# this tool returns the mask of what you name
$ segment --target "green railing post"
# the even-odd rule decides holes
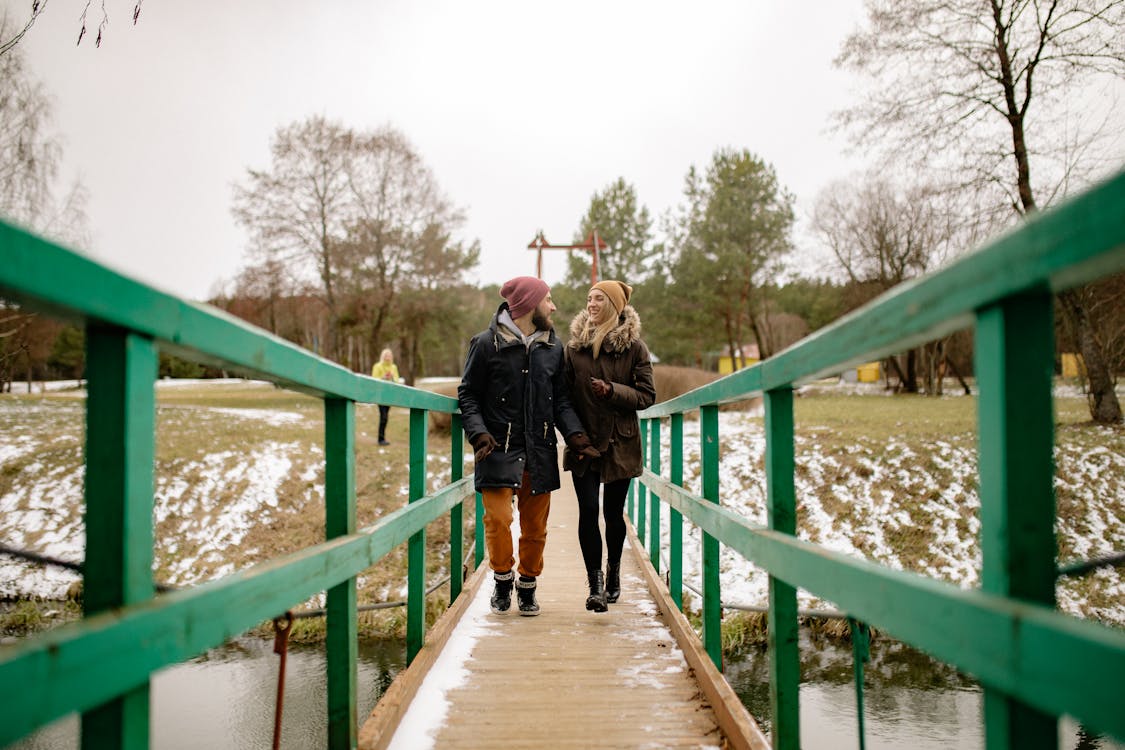
[[[635,506],[636,487],[641,483],[637,482],[631,482],[627,492],[626,505],[626,513],[630,520],[636,525]]]
[[[682,514],[674,508],[670,508],[669,590],[676,607],[682,611],[682,575],[682,539],[683,529]],[[677,412],[671,415],[670,478],[673,484],[683,487],[683,412]]]
[[[641,545],[646,545],[646,515],[646,487],[640,482],[630,483],[637,486],[636,503],[636,510],[637,516],[634,520],[634,525]],[[648,454],[647,425],[647,420],[640,420],[639,425],[641,444],[641,451],[642,461]]]
[[[86,616],[152,599],[154,591],[152,572],[154,539],[153,520],[155,405],[154,384],[157,372],[157,348],[151,339],[115,328],[87,326],[87,426],[85,452],[86,547],[83,609]],[[138,750],[149,747],[150,713],[150,683],[145,683],[81,715],[81,747],[85,748],[117,748],[123,750]]]
[[[328,748],[348,750],[357,745],[357,674],[358,640],[356,579],[352,577],[328,589],[326,601],[326,641]],[[355,468],[355,403],[349,399],[328,398],[324,400],[325,420],[325,472],[326,536],[328,540],[356,533]]]
[[[650,517],[649,521],[650,535],[650,562],[659,575],[660,567],[661,534],[660,523],[660,500],[654,491],[650,491]],[[650,420],[651,435],[650,442],[650,470],[659,475],[661,470],[660,441],[660,418]]]
[[[461,593],[463,584],[463,513],[464,503],[458,503],[450,512],[450,588],[449,605],[453,603]],[[458,482],[463,476],[463,437],[461,416],[454,413],[451,417],[451,451],[450,455],[451,467],[450,483]]]
[[[770,697],[773,726],[772,739],[774,750],[797,750],[800,746],[799,717],[799,637],[796,588],[771,575],[769,579],[769,607],[767,626],[770,657]],[[766,442],[767,524],[770,529],[790,535],[796,535],[795,461],[793,393],[790,388],[767,391],[764,395]]]
[[[979,387],[979,461],[981,513],[982,591],[1054,607],[1056,566],[1052,391],[1054,326],[1052,296],[1044,288],[1009,298],[978,313],[976,336],[976,369]],[[993,750],[1016,748],[1056,749],[1057,745],[1056,718],[986,686],[984,694],[986,746]],[[981,637],[1009,637],[1008,633],[980,633]]]
[[[703,634],[704,648],[718,669],[723,669],[721,634],[721,595],[719,575],[720,552],[718,539],[704,532],[702,540],[703,587]],[[703,499],[719,505],[719,442],[718,405],[702,405],[700,412],[700,426],[702,493]]]
[[[407,665],[411,663],[424,644],[426,571],[425,560],[425,528],[410,536],[408,544],[408,601],[407,624]],[[409,503],[415,502],[425,496],[426,466],[427,410],[418,408],[411,408],[409,426],[410,453],[409,458]]]
[[[853,672],[855,685],[859,750],[865,750],[864,687],[864,664],[869,660],[869,629],[866,624],[849,617],[848,621],[853,651]]]

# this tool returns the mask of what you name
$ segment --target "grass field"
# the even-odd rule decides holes
[[[228,381],[205,384],[162,384],[158,392],[154,578],[170,585],[189,587],[323,540],[323,408],[319,400],[258,383]],[[808,388],[796,400],[801,536],[838,548],[967,585],[978,559],[975,490],[975,398],[856,395],[834,388]],[[82,513],[84,402],[81,391],[0,396],[0,539],[8,544],[71,560],[82,560],[84,543]],[[1125,429],[1092,426],[1081,397],[1057,397],[1056,491],[1058,496],[1060,559],[1083,558],[1125,547]],[[405,503],[408,476],[407,413],[393,408],[388,433],[391,446],[377,446],[377,407],[356,405],[356,463],[357,522],[360,529]],[[760,416],[752,411],[723,415],[724,498],[730,497],[748,517],[764,520]],[[55,602],[30,610],[26,598],[61,599],[76,576],[0,559],[0,597],[10,602],[0,627],[11,633],[42,625],[44,609],[64,618],[69,610]],[[1081,613],[1114,622],[1122,607],[1121,578],[1112,570],[1073,581],[1063,599],[1080,602]],[[359,577],[360,605],[405,598],[405,545]],[[429,582],[448,576],[448,519],[441,519],[427,529]],[[435,489],[449,481],[448,433],[434,432],[429,436],[429,485]],[[403,609],[364,614],[362,627],[367,636],[401,633]],[[465,545],[472,541],[472,510],[466,513]],[[698,476],[698,464],[687,466],[689,486]],[[439,588],[431,614],[441,612],[443,594]],[[317,637],[317,625],[306,623],[307,637]]]
[[[155,579],[175,587],[196,584],[308,546],[324,539],[323,475],[324,443],[323,407],[320,400],[258,383],[231,382],[205,385],[176,385],[158,388],[155,483]],[[0,539],[11,545],[69,560],[83,559],[82,452],[85,413],[82,393],[65,392],[42,395],[0,397],[0,518]],[[367,526],[405,502],[408,477],[407,411],[392,408],[388,431],[389,446],[377,446],[378,409],[373,405],[356,405],[356,502],[358,527]],[[25,594],[55,598],[73,575],[20,564],[0,568],[0,596],[11,600]],[[360,604],[398,600],[405,597],[405,545],[363,574],[358,584]],[[448,518],[436,520],[427,530],[429,581],[448,576]],[[448,439],[436,435],[429,440],[431,485],[438,488],[449,480]],[[370,633],[393,632],[404,626],[400,610],[362,615],[363,625]],[[435,615],[442,610],[441,589],[430,597]],[[471,509],[465,542],[471,541]]]

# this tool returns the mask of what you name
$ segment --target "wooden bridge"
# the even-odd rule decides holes
[[[582,582],[567,528],[553,530],[543,584],[544,616],[494,621],[474,642],[468,680],[447,692],[451,720],[434,727],[441,746],[497,747],[524,717],[554,744],[594,744],[579,721],[598,709],[652,733],[614,736],[621,746],[760,746],[763,738],[736,705],[721,678],[719,544],[769,572],[770,744],[775,748],[800,748],[797,588],[837,604],[857,627],[868,624],[978,678],[984,687],[984,733],[988,748],[1057,748],[1057,718],[1068,714],[1095,731],[1125,740],[1125,632],[1058,612],[1053,595],[1059,571],[1054,534],[1052,375],[1054,360],[1053,294],[1125,270],[1125,177],[1123,173],[930,276],[905,284],[769,360],[649,409],[641,415],[649,462],[628,508],[637,532],[632,544],[656,568],[667,552],[667,586],[646,574],[655,605],[641,598],[644,564],[628,571],[624,600],[607,615],[590,615],[580,608]],[[85,460],[86,546],[83,620],[0,649],[0,746],[70,713],[81,712],[83,748],[148,748],[150,675],[167,666],[188,660],[326,591],[328,748],[351,748],[376,745],[391,742],[390,731],[460,611],[472,612],[483,572],[464,590],[459,575],[450,582],[451,615],[427,635],[425,627],[425,527],[442,514],[450,514],[450,570],[461,570],[465,504],[474,498],[471,480],[462,477],[463,438],[455,399],[361,376],[206,306],[165,295],[15,227],[0,222],[0,297],[86,325],[88,394]],[[974,331],[978,400],[981,589],[970,590],[837,553],[798,539],[794,480],[793,387],[970,326]],[[152,577],[155,374],[159,351],[223,367],[324,399],[326,542],[193,588],[157,595]],[[356,715],[357,576],[402,543],[408,544],[407,670],[366,723]],[[410,410],[409,503],[366,529],[355,528],[355,403],[383,403]],[[722,506],[719,491],[719,405],[761,395],[766,428],[767,524],[759,527]],[[699,644],[677,615],[682,595],[682,540],[685,521],[702,529],[703,631]],[[427,412],[453,413],[449,484],[427,496]],[[683,489],[684,414],[700,416],[701,496]],[[648,633],[658,644],[647,678],[631,685],[614,662],[642,651],[628,633]],[[520,681],[530,661],[549,669],[551,679]],[[501,703],[533,705],[538,714],[488,710]],[[670,463],[661,467],[661,425],[669,428]],[[567,500],[558,496],[555,521],[565,524]],[[675,660],[665,630],[675,636],[684,661]],[[857,684],[862,712],[862,659],[856,659]],[[695,683],[673,680],[676,671],[694,673]]]
[[[566,481],[552,497],[544,570],[538,582],[539,616],[494,615],[487,606],[492,587],[489,566],[481,566],[472,577],[461,600],[435,625],[427,644],[406,671],[397,678],[360,730],[359,747],[365,750],[388,747],[511,748],[547,745],[553,748],[710,747],[768,749],[768,741],[701,647],[698,639],[657,576],[635,534],[628,539],[622,565],[622,598],[604,614],[585,611],[586,577],[577,538],[577,499]],[[401,720],[419,688],[427,691],[426,699],[400,728]],[[436,702],[448,704],[445,714],[421,715]],[[455,685],[443,690],[432,684],[446,681],[451,673],[459,675]],[[453,654],[441,653],[449,639],[462,646]],[[444,679],[423,682],[432,671]]]

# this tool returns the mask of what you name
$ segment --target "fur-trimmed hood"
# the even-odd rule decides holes
[[[639,315],[632,306],[626,305],[619,319],[618,325],[608,333],[602,343],[602,351],[624,352],[636,341],[641,339],[641,321]],[[570,338],[567,347],[575,350],[592,347],[592,330],[588,326],[589,314],[584,308],[573,319],[570,326]]]

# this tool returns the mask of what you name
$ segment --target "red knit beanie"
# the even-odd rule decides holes
[[[540,279],[528,276],[519,276],[508,281],[501,287],[500,294],[508,303],[511,317],[515,320],[531,312],[550,291],[548,285]]]

